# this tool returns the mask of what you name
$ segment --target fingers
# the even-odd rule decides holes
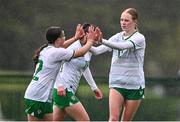
[[[89,33],[87,35],[87,40],[93,42],[93,43],[96,41],[96,37],[97,36],[96,32],[97,34],[96,29],[93,29],[95,28],[91,25],[88,30]]]
[[[84,29],[83,31],[83,26],[80,24],[78,24],[76,28],[76,32],[74,37],[76,38],[74,39],[79,39],[83,37],[85,34]]]
[[[77,31],[80,30],[81,26],[81,24],[78,24],[76,28]]]
[[[85,33],[83,27],[84,26],[81,26],[80,31],[81,35],[80,36],[81,39],[84,35],[85,37]]]
[[[76,28],[76,32],[74,38],[75,36],[76,41],[78,39],[82,39],[83,37],[87,35],[87,38],[86,38],[88,42],[95,43],[93,44],[98,45],[99,43],[102,39],[102,33],[99,27],[96,27],[95,29],[95,27],[91,25],[90,27],[89,25],[88,32],[89,33],[85,33],[82,25],[80,24],[78,24]]]
[[[102,33],[99,27],[96,27],[96,31],[95,29],[96,33],[95,37],[96,35],[96,43],[100,42],[102,39]]]
[[[88,30],[89,33],[88,34],[87,40],[88,39],[96,45],[100,44],[99,43],[102,39],[102,33],[99,27],[96,27],[96,28],[92,26],[90,26]]]

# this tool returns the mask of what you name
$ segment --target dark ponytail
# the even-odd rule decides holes
[[[54,26],[47,28],[46,32],[46,36],[47,44],[45,44],[36,50],[34,55],[33,58],[35,67],[38,62],[39,58],[40,51],[41,52],[46,46],[47,48],[48,44],[54,44],[57,39],[62,36],[63,36],[62,32],[65,32],[60,28],[62,27],[57,27],[55,26],[53,27]]]
[[[40,53],[44,48],[48,46],[48,44],[45,44],[39,48],[35,51],[35,53],[33,57],[34,63],[34,65],[35,67],[38,62]]]

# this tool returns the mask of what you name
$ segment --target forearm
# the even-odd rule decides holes
[[[74,36],[71,38],[67,40],[63,43],[64,48],[66,48],[74,42],[79,39],[83,37],[84,36],[84,32],[82,27],[79,23],[76,28],[76,32]]]
[[[99,47],[93,47],[93,45],[90,49],[90,52],[94,55],[99,55],[104,53],[108,51],[110,50],[108,49],[112,50],[108,47],[110,49],[105,48],[101,47],[103,48]],[[103,44],[102,46],[104,46]]]
[[[79,40],[77,38],[73,37],[67,40],[63,43],[63,47],[66,48],[71,45],[71,44],[77,40]]]
[[[89,42],[91,41],[87,42],[84,46],[77,50],[75,50],[73,58],[74,57],[78,57],[82,56],[90,49],[93,44],[93,42]]]
[[[97,47],[92,46],[90,49],[90,52],[94,55],[98,55],[104,53],[108,51],[112,51],[113,50],[109,47],[104,45],[101,45]]]
[[[92,92],[93,91],[97,89],[98,89],[98,88],[94,80],[90,71],[89,66],[83,73],[83,75],[87,82],[91,88]]]
[[[120,50],[132,48],[134,46],[132,42],[128,41],[124,42],[111,42],[106,40],[102,40],[102,44],[107,46],[111,48]]]

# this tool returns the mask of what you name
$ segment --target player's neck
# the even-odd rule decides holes
[[[138,31],[135,29],[132,30],[126,31],[124,32],[124,36],[130,36],[136,32]]]

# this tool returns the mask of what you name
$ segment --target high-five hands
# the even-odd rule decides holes
[[[94,42],[93,46],[97,46],[101,44],[103,35],[99,27],[97,27],[98,30],[96,35],[97,37],[96,41],[97,39],[97,41]]]
[[[87,35],[87,41],[89,42],[96,43],[100,41],[101,40],[99,40],[102,35],[102,34],[101,30],[97,27],[96,28],[92,26],[90,26],[88,30],[89,33]]]
[[[85,34],[84,29],[83,31],[83,26],[80,24],[78,24],[76,28],[76,31],[74,37],[75,40],[81,39]]]

